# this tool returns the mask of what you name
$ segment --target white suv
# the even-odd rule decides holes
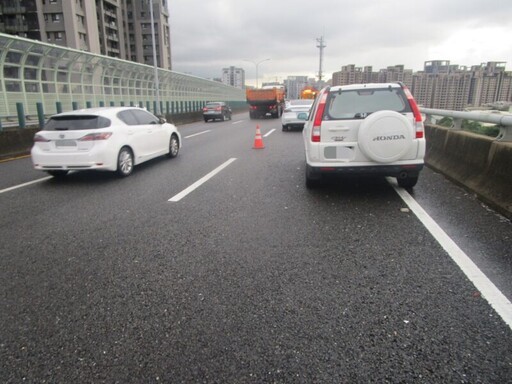
[[[418,107],[412,95],[405,85],[398,83],[377,83],[327,87],[322,90],[317,97],[303,131],[306,159],[306,186],[310,188],[318,185],[324,175],[351,174],[392,176],[397,178],[398,185],[405,188],[412,188],[417,182],[419,174],[424,165],[425,145],[423,120]]]

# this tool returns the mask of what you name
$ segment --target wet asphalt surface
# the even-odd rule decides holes
[[[279,120],[250,121],[244,114],[234,116],[233,122],[195,123],[181,127],[183,137],[209,129],[202,135],[187,138],[178,159],[157,159],[138,167],[130,178],[120,179],[105,173],[73,173],[64,181],[51,179],[0,194],[0,382],[7,383],[420,383],[512,383],[512,332],[413,214],[385,179],[340,178],[310,192],[304,186],[304,154],[300,132],[281,132]],[[430,169],[425,169],[412,195],[511,300],[512,224]],[[45,176],[30,168],[30,158],[0,164],[0,190]],[[178,203],[167,200],[231,158],[237,160]],[[264,134],[277,130],[264,139],[265,149],[252,150],[256,122]]]

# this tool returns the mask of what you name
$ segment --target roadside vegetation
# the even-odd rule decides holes
[[[462,125],[462,130],[484,135],[491,137],[497,137],[499,133],[499,128],[495,125],[491,126],[483,125],[479,122],[466,120],[463,120]],[[453,119],[448,117],[444,117],[436,123],[438,125],[446,127],[451,127],[453,124]]]

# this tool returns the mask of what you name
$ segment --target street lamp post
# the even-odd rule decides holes
[[[152,43],[153,53],[154,73],[154,77],[155,85],[154,83],[155,92],[156,106],[155,111],[155,115],[160,115],[160,107],[159,84],[158,72],[157,59],[156,49],[155,34],[154,21],[153,8],[153,0],[149,0],[150,10],[151,23]]]
[[[272,60],[269,58],[266,59],[261,60],[257,62],[256,62],[249,60],[244,59],[243,61],[245,61],[250,62],[254,64],[256,69],[256,88],[258,88],[258,68],[260,64],[266,61]]]

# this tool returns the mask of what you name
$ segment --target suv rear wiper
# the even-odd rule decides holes
[[[372,113],[370,112],[359,112],[361,113],[356,113],[354,116],[355,119],[364,119],[370,115]]]

